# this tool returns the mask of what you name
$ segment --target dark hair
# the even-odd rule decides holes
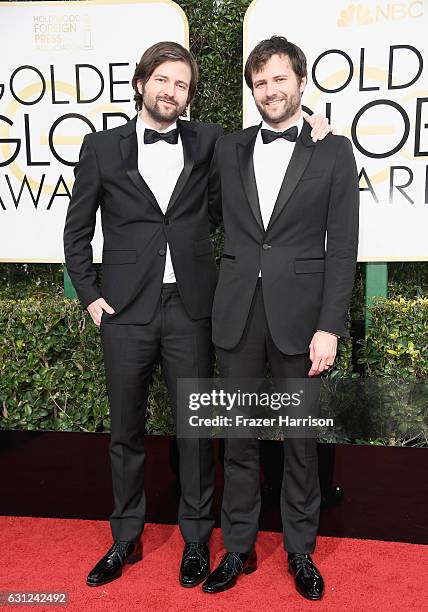
[[[183,61],[190,67],[191,73],[191,78],[188,95],[187,104],[191,103],[195,95],[199,76],[198,66],[192,54],[180,44],[169,41],[165,41],[154,44],[145,51],[140,60],[136,68],[132,81],[132,86],[135,92],[134,98],[136,110],[142,109],[143,96],[139,92],[137,86],[137,81],[142,81],[144,86],[156,68],[160,65],[168,61]]]
[[[290,42],[283,36],[273,36],[270,38],[259,42],[249,55],[245,65],[244,74],[245,80],[249,88],[253,90],[252,77],[253,73],[261,69],[273,55],[285,55],[289,57],[293,70],[300,82],[302,78],[307,76],[306,56],[300,48],[294,44]]]

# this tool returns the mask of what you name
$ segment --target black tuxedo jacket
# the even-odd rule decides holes
[[[211,241],[208,211],[208,186],[209,169],[216,141],[223,131],[221,126],[178,120],[184,155],[184,167],[174,189],[164,216],[153,194],[138,172],[136,117],[123,126],[85,136],[75,171],[75,182],[65,224],[64,239],[66,265],[83,307],[102,296],[114,309],[115,315],[103,314],[103,322],[110,323],[145,324],[151,320],[157,305],[162,285],[167,241],[169,245],[179,291],[188,314],[193,319],[210,317],[214,292],[218,274]],[[97,208],[101,208],[102,229],[104,238],[101,287],[97,286],[96,270],[92,264],[92,244]],[[216,198],[216,187],[211,185],[212,198]]]
[[[212,178],[221,184],[221,201],[217,202],[218,211],[222,207],[225,236],[225,243],[213,308],[213,340],[220,348],[231,349],[237,345],[244,331],[260,268],[262,272],[263,294],[267,319],[274,342],[284,354],[305,354],[313,335],[318,328],[348,338],[347,314],[354,278],[357,254],[359,193],[357,171],[350,141],[346,137],[330,135],[314,144],[310,136],[310,126],[306,121],[297,141],[266,231],[263,227],[253,166],[253,149],[260,126],[254,126],[218,139],[212,165]]]

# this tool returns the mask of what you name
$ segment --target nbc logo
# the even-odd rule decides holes
[[[368,26],[381,21],[392,22],[402,21],[404,19],[416,19],[423,16],[424,0],[413,0],[409,2],[405,2],[378,4],[372,7],[362,4],[350,4],[344,9],[340,13],[337,23],[337,27],[364,26]]]

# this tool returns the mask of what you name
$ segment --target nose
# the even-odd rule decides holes
[[[270,98],[275,96],[277,90],[276,86],[274,82],[267,82],[266,85],[265,94],[266,92],[266,97]]]
[[[171,81],[169,81],[166,86],[165,91],[166,95],[171,98],[174,98],[175,96],[175,84]]]

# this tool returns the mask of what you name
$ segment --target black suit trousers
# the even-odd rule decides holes
[[[284,547],[289,552],[310,553],[314,551],[319,518],[320,494],[317,460],[317,443],[315,438],[287,438],[284,442],[284,469],[280,503],[284,534]],[[257,439],[225,438],[225,482],[221,521],[224,543],[227,550],[237,552],[249,552],[255,544],[261,503],[260,486],[259,444]],[[306,378],[312,364],[308,354],[286,355],[277,348],[269,331],[263,299],[262,283],[260,279],[257,284],[243,335],[238,345],[229,351],[216,347],[221,378],[263,378],[268,362],[273,378]]]
[[[144,467],[144,435],[146,411],[150,379],[154,365],[160,360],[163,373],[169,393],[173,412],[176,418],[177,394],[177,378],[211,377],[212,371],[211,325],[209,318],[192,320],[186,312],[175,283],[164,285],[154,317],[149,323],[142,325],[101,323],[101,333],[111,420],[111,432],[110,451],[114,499],[114,508],[110,521],[114,540],[136,541],[143,530],[145,518]],[[211,440],[178,439],[181,494],[179,509],[179,524],[184,541],[207,542],[214,525],[212,506],[214,490],[214,472]]]

